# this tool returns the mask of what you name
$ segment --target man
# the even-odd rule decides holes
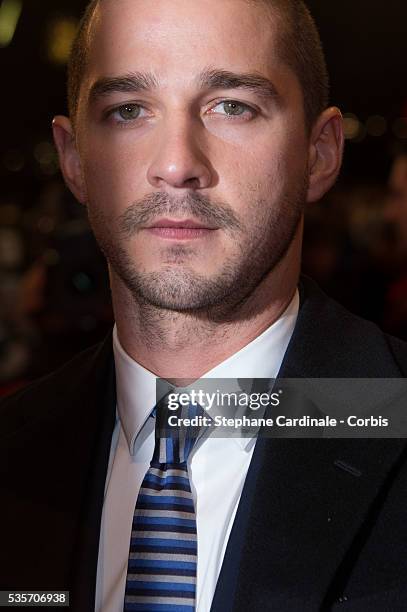
[[[302,2],[227,0],[99,0],[91,3],[74,46],[69,75],[70,118],[55,117],[54,132],[64,178],[79,201],[86,205],[95,235],[108,260],[116,324],[113,337],[77,357],[63,369],[7,401],[2,408],[3,451],[9,463],[2,473],[2,589],[68,589],[74,611],[163,610],[235,611],[404,610],[406,586],[405,524],[406,476],[403,440],[243,439],[208,437],[195,447],[187,462],[195,509],[198,547],[197,575],[165,578],[169,590],[196,583],[193,595],[153,597],[147,583],[163,585],[151,570],[159,555],[144,558],[149,573],[131,577],[149,593],[131,596],[129,546],[140,497],[138,493],[154,450],[155,377],[179,386],[204,376],[210,378],[338,377],[399,378],[407,372],[407,346],[351,315],[321,293],[310,280],[299,278],[304,207],[318,200],[335,183],[341,164],[343,137],[340,110],[327,106],[327,71],[315,26]]]

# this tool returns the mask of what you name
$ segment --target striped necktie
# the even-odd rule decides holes
[[[142,483],[136,505],[132,527],[124,605],[124,612],[195,612],[197,558],[197,536],[195,511],[188,473],[187,460],[198,436],[198,428],[177,428],[163,436],[164,431],[162,425],[169,414],[166,403],[162,401],[156,406],[155,448],[151,463]],[[202,413],[202,407],[191,404],[182,408],[182,415],[189,418]],[[180,416],[178,409],[175,415]]]

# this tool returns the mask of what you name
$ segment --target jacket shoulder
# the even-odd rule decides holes
[[[103,341],[79,353],[69,361],[53,372],[33,382],[11,395],[0,400],[0,418],[2,425],[2,437],[18,431],[28,425],[32,421],[52,418],[52,415],[61,414],[65,409],[69,409],[76,398],[81,397],[81,405],[86,399],[86,395],[92,391],[98,379],[106,379],[113,363],[111,333]]]
[[[407,372],[407,343],[386,334],[375,324],[355,315],[327,295],[310,279],[303,275],[300,285],[301,305],[289,352],[289,370],[296,375],[310,377],[388,378],[406,376]]]

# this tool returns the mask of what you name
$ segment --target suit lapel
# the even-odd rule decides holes
[[[257,476],[249,512],[245,517],[241,512],[236,525],[234,537],[241,541],[241,555],[234,592],[230,593],[229,602],[234,601],[233,611],[241,611],[259,609],[298,610],[319,609],[340,568],[352,554],[352,542],[363,537],[363,526],[374,507],[378,491],[404,449],[404,440],[342,440],[262,439],[257,449]],[[346,465],[362,473],[359,477],[337,466]],[[228,580],[227,564],[231,556],[225,559],[224,583]]]
[[[94,607],[94,599],[99,537],[104,488],[112,432],[115,420],[114,369],[111,334],[98,349],[91,349],[81,354],[57,372],[6,400],[2,408],[2,429],[0,451],[0,487],[1,509],[4,520],[0,522],[1,555],[0,566],[0,582],[3,588],[28,589],[44,588],[70,591],[72,609],[78,612],[90,612]]]
[[[368,532],[369,525],[380,502],[379,492],[391,478],[405,447],[405,440],[383,439],[270,439],[258,438],[230,537],[211,610],[215,612],[231,609],[235,612],[274,609],[284,612],[319,609],[332,588],[333,592],[339,589],[349,563]],[[303,279],[300,314],[279,377],[306,377],[399,377],[400,374],[380,334],[369,324],[361,322],[324,296],[309,280]]]
[[[79,426],[74,452],[76,457],[80,458],[81,465],[76,468],[83,471],[86,465],[81,514],[77,532],[73,560],[71,582],[71,608],[79,612],[94,610],[98,553],[102,510],[104,498],[104,491],[110,451],[111,439],[115,423],[116,403],[114,363],[112,349],[112,339],[110,334],[94,359],[87,382],[93,392],[90,403],[83,412],[83,421]]]

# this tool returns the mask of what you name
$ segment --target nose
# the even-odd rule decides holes
[[[204,153],[203,148],[199,142],[201,135],[199,121],[194,119],[182,118],[177,119],[172,118],[171,125],[162,126],[162,130],[156,142],[153,159],[148,169],[147,177],[150,184],[155,188],[162,189],[168,187],[180,189],[202,189],[210,187],[214,177],[211,165]]]

